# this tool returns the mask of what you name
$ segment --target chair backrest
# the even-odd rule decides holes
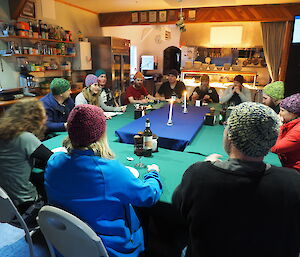
[[[0,222],[7,223],[11,221],[15,216],[16,215],[15,211],[14,206],[11,202],[9,197],[5,191],[0,186]]]
[[[58,251],[65,257],[108,257],[106,250],[101,240],[95,232],[85,223],[78,218],[71,214],[61,209],[51,206],[45,206],[41,208],[38,217],[38,221],[41,230],[48,244],[49,249],[52,254],[53,250],[53,247]]]
[[[24,220],[11,200],[3,188],[0,187],[0,222],[7,223],[11,222],[16,216],[19,223],[25,232],[26,239],[28,243],[31,257],[34,257],[33,246],[32,240],[27,226]]]

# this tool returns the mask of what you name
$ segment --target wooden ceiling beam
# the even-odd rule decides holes
[[[193,23],[216,22],[231,22],[254,21],[264,22],[281,21],[293,21],[295,15],[300,15],[300,6],[299,2],[294,4],[273,4],[259,5],[237,6],[215,7],[211,7],[193,8],[196,12],[196,18],[193,22],[188,19],[188,10],[191,10],[192,8],[183,9],[186,18],[184,23]],[[99,22],[101,27],[110,26],[138,25],[153,24],[174,24],[176,22],[168,20],[168,14],[170,10],[167,10],[167,22],[159,22],[151,23],[147,22],[145,23],[137,22],[133,23],[131,20],[131,16],[132,12],[99,13]],[[176,13],[179,14],[179,9],[175,9]],[[140,13],[146,11],[134,11]],[[156,10],[158,14],[161,10]]]

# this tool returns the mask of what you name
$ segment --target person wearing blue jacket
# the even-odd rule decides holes
[[[157,202],[162,192],[162,185],[158,174],[159,170],[158,166],[154,164],[149,166],[143,181],[137,178],[123,165],[114,159],[114,155],[108,146],[106,132],[106,120],[102,110],[98,106],[84,104],[75,106],[69,116],[67,123],[68,136],[63,143],[69,153],[57,152],[49,159],[45,174],[45,187],[49,203],[71,213],[90,225],[102,240],[110,257],[135,257],[144,251],[143,230],[132,206],[151,206]]]
[[[69,114],[75,105],[73,99],[70,97],[71,89],[69,81],[61,78],[54,78],[52,81],[50,86],[51,92],[42,98],[41,99],[44,105],[46,111],[47,117],[46,127],[47,129],[47,133],[63,131],[66,131],[66,127],[67,123],[66,122]]]

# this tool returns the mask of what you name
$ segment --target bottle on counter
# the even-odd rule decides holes
[[[150,121],[147,117],[146,121],[145,128],[143,135],[143,140],[144,156],[146,157],[150,157],[152,154],[152,146],[153,136],[152,132],[150,128]]]
[[[41,22],[43,21],[39,20],[37,24],[37,26],[38,38],[42,38],[42,23]]]
[[[49,39],[49,32],[47,24],[44,24],[44,29],[45,39]]]
[[[28,35],[29,37],[33,37],[33,30],[32,23],[33,22],[29,21],[29,31]]]

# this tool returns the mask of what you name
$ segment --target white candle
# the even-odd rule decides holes
[[[174,100],[172,98],[170,101],[169,117],[168,121],[172,121],[172,117],[173,103]]]
[[[184,109],[188,108],[187,107],[187,91],[184,91]]]

